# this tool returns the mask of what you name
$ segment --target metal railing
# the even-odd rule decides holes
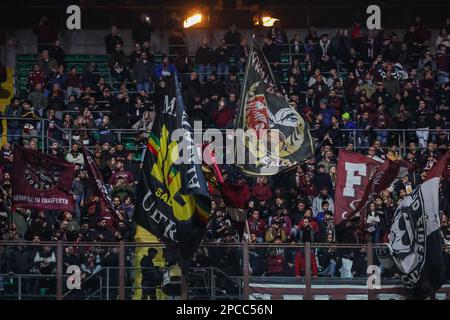
[[[363,266],[363,270],[355,274],[355,278],[334,278],[322,275],[317,278],[317,261],[320,250],[334,250],[347,259],[351,259],[352,254],[359,253],[363,255],[366,266],[379,265],[374,261],[378,250],[387,248],[385,244],[377,244],[299,243],[286,243],[282,244],[266,243],[262,244],[242,242],[243,243],[202,243],[199,247],[211,256],[210,265],[189,268],[189,272],[183,272],[180,279],[172,281],[170,277],[168,283],[180,285],[181,293],[173,294],[172,298],[179,299],[253,299],[260,294],[260,290],[266,282],[288,281],[289,285],[284,289],[295,286],[306,301],[314,298],[315,294],[321,294],[327,285],[331,287],[338,285],[345,291],[357,285],[362,293],[366,294],[368,299],[376,299],[380,292],[369,286],[364,288],[371,273]],[[46,242],[2,241],[0,247],[6,258],[18,247],[24,247],[39,253],[40,248],[47,247],[47,251],[56,255],[55,273],[47,274],[18,274],[6,273],[0,274],[0,282],[5,290],[2,298],[29,299],[117,299],[139,298],[136,293],[143,289],[163,290],[163,285],[138,282],[137,273],[148,268],[136,266],[137,250],[152,248],[165,251],[166,247],[163,243],[99,242]],[[66,265],[64,254],[69,247],[73,250],[78,250],[79,255],[110,250],[114,249],[117,254],[115,265],[102,265],[96,275],[85,279],[81,284],[81,290],[89,290],[83,287],[88,286],[90,290],[81,295],[71,290],[65,289],[65,284],[70,274],[63,273]],[[295,256],[295,264],[300,263],[299,272],[294,275],[276,273],[265,275],[255,274],[256,266],[253,253],[260,251],[264,257],[282,254],[287,258]],[[239,270],[237,274],[231,275],[215,265],[214,257],[228,253],[232,253],[236,260],[228,262],[232,264],[237,262]],[[398,286],[398,292],[404,295],[399,278],[386,278],[382,276],[380,285],[389,287]],[[47,288],[48,293],[30,294],[29,289],[31,281],[36,289]],[[450,287],[444,286],[440,292],[450,297]],[[168,270],[166,265],[158,266],[163,272]],[[442,247],[446,252],[450,250],[449,244]],[[43,278],[43,285],[35,285]],[[135,266],[129,265],[134,258]],[[85,283],[95,279],[89,286]],[[284,265],[289,264],[288,259]]]
[[[25,139],[29,140],[33,138],[37,139],[40,143],[39,149],[43,152],[47,152],[49,147],[53,142],[57,142],[64,151],[68,152],[74,143],[80,143],[82,142],[74,137],[76,133],[84,132],[97,143],[100,133],[105,130],[114,136],[114,143],[133,142],[134,146],[132,151],[141,151],[146,145],[142,143],[133,140],[141,134],[145,134],[146,130],[132,129],[106,129],[81,127],[79,128],[63,128],[45,118],[28,119],[24,118],[2,117],[0,121],[4,120],[9,121],[18,121],[24,124],[30,122],[36,125],[34,129],[25,133],[21,124],[18,130],[10,130],[6,125],[6,135],[8,142],[13,143]],[[342,145],[335,144],[335,148],[344,148],[349,143],[353,143],[355,149],[364,150],[369,149],[371,141],[375,139],[382,140],[382,146],[386,147],[393,144],[397,145],[401,154],[407,151],[409,141],[418,140],[417,132],[427,131],[430,138],[434,139],[439,132],[445,132],[447,139],[450,139],[450,129],[442,129],[442,130],[418,128],[414,129],[394,129],[396,128],[382,129],[373,128],[369,131],[364,129],[339,129]],[[48,128],[51,122],[53,129],[57,130],[63,138],[58,139],[48,133],[44,128]],[[109,114],[110,110],[98,110],[92,113],[97,114],[97,120],[93,123],[100,126],[101,120],[100,115]],[[206,141],[208,137],[208,128],[202,129],[203,136],[202,139]],[[61,113],[77,114],[77,111],[57,111]],[[215,129],[220,131],[225,135],[229,129]],[[426,148],[423,144],[416,147],[422,150]],[[310,133],[314,136],[316,131],[310,128]],[[88,148],[92,149],[95,146],[89,145]]]

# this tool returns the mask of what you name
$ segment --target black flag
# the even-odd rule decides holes
[[[256,44],[252,44],[251,52],[247,64],[243,88],[240,99],[239,111],[234,127],[248,133],[243,136],[237,135],[236,148],[236,156],[237,164],[242,168],[243,172],[249,175],[273,175],[298,164],[303,161],[313,157],[313,146],[308,125],[297,111],[290,105],[284,92],[275,79],[269,64],[260,48]]]
[[[394,215],[394,221],[390,231],[388,246],[394,261],[402,274],[402,280],[406,288],[410,290],[414,298],[421,299],[433,296],[445,281],[442,244],[443,240],[440,229],[439,204],[439,191],[440,179],[443,173],[447,172],[447,168],[450,157],[450,150],[433,166],[427,175],[427,179],[415,190],[401,202]]]
[[[159,238],[165,243],[176,249],[177,262],[181,265],[188,263],[203,237],[209,217],[210,207],[210,200],[206,182],[201,169],[201,165],[197,164],[196,149],[192,140],[192,132],[180,93],[176,76],[172,76],[169,81],[169,90],[161,100],[163,104],[154,124],[148,140],[143,162],[143,169],[137,190],[137,202],[135,218],[138,224],[146,229]],[[181,129],[182,137],[174,140],[171,135],[176,129]],[[185,160],[179,164],[178,159],[189,159],[189,163]]]

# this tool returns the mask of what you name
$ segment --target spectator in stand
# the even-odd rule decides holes
[[[322,34],[319,42],[314,48],[314,55],[316,59],[317,60],[321,60],[323,56],[333,57],[331,56],[333,56],[332,51],[332,50],[329,39],[327,34]]]
[[[294,55],[294,57],[298,57],[299,55],[303,55],[305,52],[305,45],[301,39],[301,38],[300,34],[296,33],[293,37],[289,44],[290,53]]]
[[[48,50],[43,50],[40,55],[39,58],[38,63],[41,71],[45,74],[46,78],[50,78],[51,73],[56,71],[58,67],[58,63],[54,58],[50,57],[49,52]]]
[[[40,84],[43,88],[45,85],[46,77],[45,73],[41,71],[40,66],[37,64],[33,66],[33,70],[30,73],[28,77],[28,82],[30,90],[31,90],[36,87],[37,84]]]
[[[237,26],[234,22],[230,27],[229,31],[225,34],[224,39],[226,43],[229,50],[229,54],[237,58],[238,58],[239,55],[237,54],[239,45],[241,44],[241,35],[237,29]]]
[[[72,144],[71,150],[66,156],[66,160],[71,163],[76,165],[83,166],[84,164],[84,158],[83,154],[79,151],[79,146],[77,143],[73,143],[75,144]]]
[[[155,71],[155,77],[157,81],[160,80],[166,79],[177,72],[175,65],[171,63],[169,57],[165,54],[162,58],[162,62],[156,66]]]
[[[100,76],[97,72],[97,67],[95,62],[89,62],[91,63],[87,63],[84,71],[81,76],[81,83],[83,88],[86,89],[87,87],[94,88],[96,87],[99,81]]]
[[[328,204],[329,208],[328,210],[332,213],[334,212],[334,203],[333,199],[329,196],[328,191],[326,187],[322,187],[320,190],[320,194],[313,199],[312,207],[313,215],[314,219],[323,209],[322,205],[325,200]]]
[[[50,49],[52,44],[57,40],[57,29],[53,22],[46,16],[42,16],[39,22],[33,29],[33,33],[37,35],[37,48],[38,54],[45,50]]]
[[[152,33],[154,30],[152,24],[151,17],[146,14],[142,14],[140,17],[140,21],[133,27],[132,32],[132,40],[136,43],[140,43],[138,44],[142,45],[145,43],[151,44],[151,37]]]
[[[59,40],[56,40],[53,46],[49,49],[50,53],[50,56],[56,60],[59,66],[60,65],[64,65],[65,67],[65,60],[66,54],[65,50],[61,47],[60,42]]]
[[[120,35],[119,30],[116,25],[112,25],[110,29],[110,33],[109,34],[105,36],[105,41],[106,55],[110,55],[114,54],[116,47],[117,43],[123,46],[123,41]]]
[[[76,67],[72,67],[69,73],[68,72],[67,83],[67,95],[70,96],[74,94],[75,94],[78,100],[81,96],[81,78],[77,71]]]
[[[287,46],[288,42],[287,37],[285,30],[281,27],[281,23],[278,19],[277,21],[275,21],[272,27],[270,27],[268,31],[266,36],[271,38],[275,44],[280,46],[280,50],[284,52],[289,51],[287,50]]]
[[[223,38],[223,40],[221,40],[221,44],[214,52],[215,59],[216,65],[216,70],[218,75],[222,82],[227,77],[229,68],[229,50],[226,42]]]
[[[234,94],[235,96],[239,96],[240,94],[240,82],[238,78],[236,73],[233,71],[231,71],[228,76],[228,78],[225,84],[225,95],[230,96],[228,95]]]
[[[266,232],[266,224],[265,220],[260,218],[260,214],[258,210],[254,209],[250,214],[251,214],[250,218],[247,221],[247,222],[249,226],[250,233],[255,235],[256,237],[256,243],[260,243],[264,242],[264,236]]]
[[[121,66],[122,66],[126,69],[128,68],[129,64],[128,56],[124,53],[123,49],[123,45],[119,43],[118,42],[115,46],[114,51],[115,52],[111,53],[108,59],[108,67],[113,68],[116,63]]]
[[[142,52],[140,58],[136,63],[134,70],[134,83],[135,81],[137,91],[145,90],[145,92],[149,92],[152,85],[152,80],[154,72],[153,68],[153,64],[148,60],[147,53]]]
[[[20,120],[22,113],[22,107],[20,101],[16,96],[10,99],[10,104],[6,108],[5,113],[5,117],[13,119],[7,119],[7,137],[8,143],[14,144],[20,141],[21,137],[21,132],[22,124]]]
[[[266,256],[267,270],[266,276],[285,276],[286,261],[285,250],[284,248],[276,247],[274,248],[269,248],[267,258]],[[274,245],[279,245],[284,241],[278,237],[274,241]]]
[[[247,38],[246,37],[242,37],[236,51],[235,56],[237,60],[237,71],[240,72],[244,72],[244,68],[250,52],[250,49],[247,42]]]
[[[232,122],[234,119],[234,112],[226,103],[224,99],[219,100],[219,106],[217,110],[213,111],[211,115],[212,125],[213,123],[216,128],[221,129],[229,128],[232,126]]]
[[[212,66],[214,63],[214,52],[208,45],[208,38],[203,38],[200,46],[197,50],[195,56],[196,62],[199,68],[199,74],[200,74],[199,78],[202,83],[206,82],[212,70]]]

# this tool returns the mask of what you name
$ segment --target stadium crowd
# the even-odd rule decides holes
[[[291,104],[309,124],[315,144],[315,157],[289,171],[272,177],[247,178],[234,166],[223,166],[222,171],[229,181],[248,185],[252,197],[246,206],[248,227],[241,232],[218,193],[212,194],[212,210],[205,241],[236,244],[245,236],[252,243],[377,243],[386,242],[394,212],[399,202],[421,182],[425,174],[449,147],[450,95],[449,73],[450,19],[446,21],[435,43],[431,41],[430,31],[419,16],[403,35],[385,30],[366,30],[357,21],[349,30],[339,29],[335,35],[320,34],[311,26],[307,34],[296,34],[290,42],[279,21],[267,29],[262,49],[277,79],[282,83]],[[176,73],[182,83],[183,95],[190,121],[201,120],[204,128],[232,128],[241,90],[242,73],[250,51],[248,40],[240,34],[235,24],[231,26],[218,47],[213,49],[205,38],[193,57],[187,56],[186,37],[175,13],[168,24],[170,49],[160,63],[155,63],[151,47],[152,26],[142,20],[133,31],[134,51],[125,54],[118,27],[113,26],[105,41],[108,64],[114,83],[107,83],[96,71],[95,63],[88,63],[85,70],[66,69],[64,49],[56,41],[54,46],[41,46],[38,60],[29,75],[29,90],[12,99],[5,111],[7,139],[1,150],[0,240],[100,242],[134,241],[134,192],[140,173],[140,153],[161,104],[158,98],[167,88],[167,78]],[[12,147],[16,143],[47,152],[77,165],[72,190],[77,205],[73,213],[16,209],[11,216],[9,210],[12,173]],[[338,148],[356,151],[378,160],[403,158],[418,165],[419,169],[382,192],[369,207],[365,224],[355,219],[335,227],[333,219]],[[305,250],[278,248],[250,249],[251,271],[253,275],[304,275]],[[366,275],[367,255],[364,250],[328,248],[311,251],[313,276],[346,276],[348,270],[342,267],[342,258],[354,261],[349,274],[355,276]],[[49,274],[55,267],[55,248],[31,249],[19,246],[0,259],[1,272]],[[81,144],[90,147],[104,180],[121,215],[119,220],[105,219],[99,197],[89,190]],[[116,261],[117,249],[105,250],[93,248],[82,252],[66,251],[65,260],[78,261],[84,274],[91,274]],[[220,251],[200,249],[194,260],[195,265],[215,265],[231,275],[240,273],[239,252],[230,248]],[[442,180],[440,198],[442,233],[450,241],[449,181]],[[119,131],[131,130],[132,147],[128,148]],[[291,55],[289,69],[283,68],[282,55]],[[39,140],[42,130],[49,139]],[[389,129],[409,129],[406,133]]]

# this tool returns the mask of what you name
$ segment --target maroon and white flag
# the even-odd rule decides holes
[[[344,220],[350,218],[350,213],[353,213],[363,199],[366,187],[369,184],[370,178],[383,163],[356,152],[352,152],[344,150],[340,150],[339,152],[335,196],[335,203],[334,222],[336,226]]]
[[[108,224],[112,224],[112,213],[118,214],[114,208],[111,198],[104,183],[100,172],[96,164],[90,155],[88,150],[83,145],[83,155],[85,160],[86,168],[87,169],[89,178],[92,184],[96,194],[98,195],[105,208],[105,212],[101,213],[102,217],[106,219]]]
[[[335,197],[335,206],[334,223],[339,224],[344,220],[349,219],[359,212],[364,215],[365,211],[364,208],[379,194],[385,189],[389,187],[394,180],[404,176],[415,168],[412,164],[404,160],[399,160],[395,161],[389,160],[382,162],[373,159],[355,152],[349,152],[342,149],[339,153],[338,167]]]
[[[13,166],[14,178],[12,181],[12,188],[13,208],[21,208],[45,210],[61,210],[73,212],[74,208],[74,200],[73,196],[70,192],[75,170],[75,166],[67,161],[61,160],[56,157],[15,145],[13,153]]]

